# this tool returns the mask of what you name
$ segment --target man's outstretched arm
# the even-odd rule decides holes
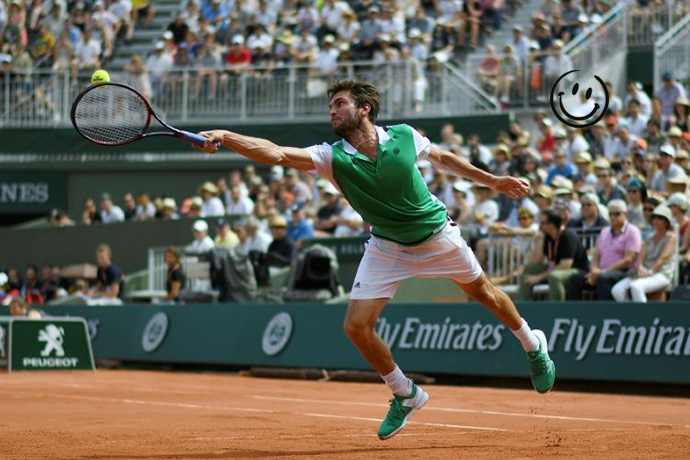
[[[314,169],[314,165],[310,155],[305,149],[279,146],[270,141],[265,139],[247,136],[224,130],[201,131],[199,134],[208,138],[208,139],[201,150],[213,154],[219,149],[214,145],[217,142],[226,147],[248,158],[260,163],[284,166],[300,170],[307,171]]]
[[[442,150],[431,145],[428,160],[436,167],[485,185],[491,187],[494,191],[505,194],[514,199],[521,199],[529,193],[529,185],[522,180],[509,176],[496,176],[480,169],[474,166],[454,153]]]

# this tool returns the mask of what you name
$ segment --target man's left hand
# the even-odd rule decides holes
[[[529,185],[526,181],[509,176],[503,176],[498,178],[492,187],[494,191],[508,195],[511,199],[520,199],[525,197],[529,192]]]

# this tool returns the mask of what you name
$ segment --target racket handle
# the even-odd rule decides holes
[[[191,132],[182,130],[179,134],[182,140],[203,146],[208,138]],[[215,141],[215,147],[220,147],[221,143]]]

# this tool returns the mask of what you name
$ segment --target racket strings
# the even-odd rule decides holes
[[[123,87],[111,85],[104,85],[92,89],[84,94],[77,104],[74,113],[75,126],[84,136],[93,141],[104,144],[121,144],[135,139],[142,135],[147,128],[150,120],[149,110],[144,100],[135,92]]]

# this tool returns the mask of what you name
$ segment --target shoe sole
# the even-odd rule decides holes
[[[425,392],[425,398],[420,405],[412,409],[408,415],[404,419],[400,427],[388,435],[384,437],[379,436],[379,440],[386,440],[391,438],[397,434],[406,426],[408,419],[414,415],[417,411],[423,408],[429,399],[429,394]]]
[[[551,364],[551,368],[555,376],[555,363],[552,361],[548,352],[548,342],[544,332],[540,330],[534,330],[536,336],[537,331],[542,338],[543,336],[544,341],[542,342],[541,338],[539,338],[540,344],[545,345],[545,351],[548,357]],[[553,383],[550,388],[546,391],[541,391],[534,387],[536,391],[540,394],[546,394],[552,391],[555,383],[555,379]]]

